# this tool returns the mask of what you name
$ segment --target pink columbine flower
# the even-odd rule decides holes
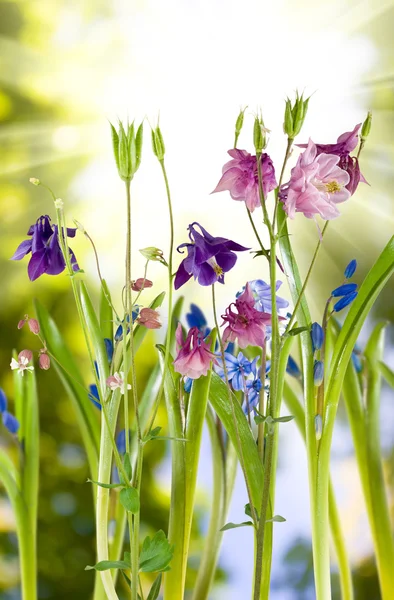
[[[137,322],[141,325],[149,329],[159,329],[162,325],[159,313],[153,309],[149,308],[143,308],[140,312]]]
[[[222,172],[223,174],[218,184],[212,193],[228,190],[232,199],[239,201],[244,201],[249,211],[253,212],[255,208],[260,207],[261,205],[259,194],[258,169],[257,160],[255,155],[250,155],[246,150],[232,149],[227,152],[233,158],[223,166]],[[262,180],[264,197],[267,197],[268,193],[277,187],[274,167],[271,159],[265,152],[261,157]]]
[[[115,391],[116,389],[120,389],[122,394],[124,393],[124,375],[123,371],[118,373],[116,372],[111,376],[106,379],[106,382],[107,386],[112,390],[110,391]],[[131,385],[127,383],[127,389],[131,389]]]
[[[247,282],[244,292],[226,309],[226,313],[222,317],[227,326],[223,333],[223,340],[225,343],[238,341],[239,348],[243,349],[249,346],[257,346],[264,347],[266,338],[266,327],[271,324],[271,314],[260,311],[255,308],[255,299],[250,284]],[[284,320],[280,316],[279,320]],[[236,310],[232,308],[234,306]]]
[[[18,356],[18,360],[12,358],[10,365],[12,370],[18,370],[22,377],[25,371],[33,371],[35,367],[29,366],[29,362],[33,359],[33,355],[32,351],[28,350],[22,350]]]
[[[147,288],[151,288],[153,286],[153,282],[148,279],[144,278],[138,278],[137,280],[133,281],[131,286],[133,291],[139,292],[140,291]]]
[[[202,375],[206,375],[210,367],[211,362],[217,363],[215,356],[209,349],[209,344],[203,339],[203,335],[197,327],[192,327],[189,331],[185,341],[183,337],[182,325],[179,322],[176,332],[176,339],[178,350],[178,354],[174,362],[174,370],[182,375],[193,379],[197,379]]]
[[[350,179],[349,174],[338,166],[340,157],[334,154],[327,154],[323,153],[318,155],[316,146],[310,138],[307,148],[299,157],[296,166],[292,169],[289,183],[281,188],[281,197],[285,211],[290,218],[294,218],[296,212],[301,212],[308,218],[314,218],[317,214],[326,220],[335,219],[340,214],[336,205],[347,200],[351,196],[350,191],[346,188]]]

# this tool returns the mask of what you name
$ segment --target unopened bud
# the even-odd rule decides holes
[[[139,127],[136,134],[133,123],[125,128],[120,120],[118,133],[111,123],[112,140],[114,155],[119,175],[123,181],[131,181],[139,167],[141,162],[141,156],[143,136],[143,122]]]
[[[28,321],[28,325],[30,330],[33,334],[38,335],[40,332],[40,327],[39,323],[36,319],[32,318],[31,317]]]
[[[50,357],[44,352],[40,354],[39,359],[39,367],[43,370],[48,370],[50,367],[51,362],[50,361]]]
[[[163,251],[155,247],[146,247],[148,248],[140,249],[140,253],[148,260],[161,262],[163,264],[167,266],[167,262],[165,260],[163,255]]]
[[[238,146],[237,145],[237,142],[242,129],[244,120],[244,116],[247,106],[243,109],[241,109],[236,121],[235,128],[235,140],[234,147]]]
[[[302,94],[300,97],[296,91],[296,98],[294,103],[292,106],[290,99],[286,100],[285,114],[284,119],[284,131],[288,137],[288,138],[293,139],[300,133],[302,127],[308,110],[309,99],[308,97],[305,101]]]
[[[314,385],[319,388],[323,381],[324,375],[324,366],[322,362],[317,360],[314,363],[313,373],[314,381]]]
[[[38,178],[35,178],[33,177],[29,179],[29,182],[36,186],[38,186],[42,183],[41,182]]]
[[[256,116],[255,119],[253,132],[254,146],[257,154],[261,154],[266,145],[265,132],[264,124],[262,117]]]
[[[162,134],[159,126],[157,126],[156,129],[152,129],[152,145],[153,151],[155,155],[158,159],[160,161],[164,160],[165,150],[165,146]]]
[[[153,286],[153,282],[145,278],[138,278],[137,280],[133,281],[131,286],[132,290],[137,292],[141,291],[146,288],[150,288]]]
[[[19,330],[23,328],[28,319],[28,315],[25,315],[24,318],[19,321],[17,327]]]
[[[138,319],[138,323],[149,329],[159,329],[162,325],[159,313],[153,309],[149,308],[143,308],[140,312]]]
[[[73,221],[77,228],[81,233],[86,234],[86,231],[84,227],[80,222],[75,219],[73,219]]]
[[[26,358],[28,361],[29,363],[33,358],[33,353],[31,350],[25,349],[26,350],[22,350],[18,355],[18,361],[20,362],[22,358]]]
[[[362,126],[361,133],[361,139],[364,140],[368,137],[369,134],[371,129],[372,117],[372,113],[373,112],[369,111],[365,120]]]
[[[64,203],[62,199],[58,198],[54,200],[54,204],[56,209],[58,209],[62,210],[64,207]]]

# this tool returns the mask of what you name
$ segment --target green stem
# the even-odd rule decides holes
[[[235,447],[230,443],[226,455],[226,460],[224,465],[221,442],[212,410],[208,408],[206,416],[211,443],[213,466],[213,490],[211,514],[208,532],[205,540],[203,553],[201,559],[196,583],[194,587],[192,600],[207,600],[213,582],[219,556],[223,535],[220,529],[225,524],[236,476],[238,462]]]
[[[260,237],[252,217],[251,213],[247,207],[246,208],[248,217],[253,230],[256,238],[261,250],[262,254],[269,260],[269,253],[265,248]]]
[[[132,587],[132,591],[135,586],[138,590],[139,572],[139,538],[140,516],[140,509],[133,516],[132,521],[133,533],[132,539],[131,556]],[[138,490],[138,494],[140,497],[143,460],[143,445],[141,441],[138,442],[137,460],[133,483],[134,487]],[[129,528],[131,523],[131,519],[129,517]],[[137,593],[137,599],[138,597],[138,591]]]

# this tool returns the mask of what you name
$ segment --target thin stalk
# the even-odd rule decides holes
[[[288,138],[284,161],[282,167],[279,180],[278,187],[279,191],[282,184],[285,170],[289,157],[290,157],[292,145],[294,141],[292,138]],[[273,228],[275,231],[275,229],[277,214],[279,199],[278,194],[275,199],[275,203],[273,219]]]
[[[261,371],[262,387],[259,394],[259,413],[264,416],[265,406],[265,391],[266,369],[266,345],[264,344],[261,354]],[[264,438],[265,426],[264,422],[258,423],[258,448],[262,463],[264,465]]]
[[[269,260],[269,253],[265,248],[260,237],[257,229],[253,220],[250,210],[246,207],[248,217],[250,222],[256,238],[261,250],[261,251],[265,257]]]

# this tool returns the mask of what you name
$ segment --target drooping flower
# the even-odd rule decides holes
[[[260,279],[249,281],[249,283],[255,299],[255,308],[262,312],[268,313],[272,313],[272,309],[271,286],[267,283]],[[287,308],[289,305],[288,301],[276,295],[276,299],[277,309],[279,310]],[[276,291],[278,291],[282,284],[282,283],[279,279],[276,283]]]
[[[143,290],[144,289],[150,288],[153,286],[153,282],[148,279],[144,278],[138,278],[137,280],[133,281],[131,286],[132,290],[138,292]]]
[[[25,315],[24,318],[19,321],[17,327],[18,329],[22,329],[24,327],[25,323],[28,323],[28,326],[30,330],[33,334],[38,335],[40,332],[40,326],[38,321],[37,320],[33,318],[29,318],[28,315]]]
[[[339,136],[336,143],[332,144],[316,144],[317,155],[323,154],[333,154],[338,156],[339,158],[338,166],[349,174],[349,181],[346,185],[346,187],[352,196],[357,188],[360,181],[366,183],[365,177],[361,174],[358,159],[355,157],[351,157],[350,153],[357,147],[359,135],[358,134],[361,127],[361,123],[356,125],[352,131],[346,132]],[[307,148],[307,144],[300,144],[298,147]]]
[[[314,352],[321,349],[323,344],[324,338],[324,333],[323,329],[319,323],[315,322],[313,322],[311,328],[311,337],[313,350]]]
[[[222,172],[223,174],[218,184],[212,193],[228,190],[232,199],[239,201],[244,201],[250,212],[261,205],[259,193],[258,168],[257,159],[255,155],[250,155],[247,151],[233,148],[227,152],[233,158],[223,166]],[[268,193],[277,187],[275,175],[275,170],[271,159],[266,153],[262,153],[261,158],[262,181],[264,197],[267,197]]]
[[[62,272],[65,268],[65,263],[59,242],[57,225],[52,225],[49,215],[43,215],[28,230],[27,235],[32,236],[31,239],[26,240],[21,243],[10,260],[20,260],[30,253],[32,254],[28,266],[28,276],[32,282],[45,273],[49,275],[56,275]],[[74,271],[80,270],[74,254],[70,248],[70,253],[71,263]],[[67,228],[67,237],[75,237],[76,228]]]
[[[39,362],[39,367],[43,370],[48,370],[50,367],[51,361],[50,363],[50,358],[46,352],[46,350],[42,349],[44,350],[40,351]]]
[[[25,371],[31,371],[35,370],[33,366],[29,366],[29,362],[32,360],[33,356],[32,352],[29,350],[22,350],[18,356],[18,360],[12,358],[10,365],[12,370],[18,370],[22,377]]]
[[[110,391],[115,391],[116,389],[120,389],[122,394],[124,393],[124,373],[122,372],[118,372],[120,373],[115,372],[112,376],[109,376],[106,380],[106,382],[107,386],[112,390]],[[127,383],[127,389],[131,389],[131,385]]]
[[[333,290],[331,293],[332,298],[333,297],[340,297],[345,296],[356,291],[357,289],[357,284],[355,283],[347,283],[342,285],[341,285]]]
[[[224,274],[232,269],[236,262],[237,258],[235,252],[244,251],[249,249],[231,240],[220,237],[214,237],[210,234],[198,223],[194,222],[188,226],[190,242],[181,244],[177,249],[180,253],[182,248],[186,248],[187,252],[187,257],[182,260],[175,277],[174,285],[175,289],[179,289],[183,285],[193,276],[197,280],[200,285],[207,286],[211,285],[217,281],[224,284]],[[196,224],[199,227],[200,231],[195,228]]]
[[[240,348],[245,348],[250,345],[264,347],[266,336],[266,327],[271,324],[271,314],[259,311],[255,307],[255,300],[249,283],[247,283],[244,292],[226,309],[226,313],[222,316],[223,320],[227,325],[223,333],[223,341],[227,343],[237,341]],[[284,320],[280,316],[279,320]],[[235,306],[235,310],[231,307]]]
[[[197,379],[202,375],[206,375],[210,367],[211,362],[216,363],[216,358],[209,348],[209,344],[203,338],[203,336],[197,327],[192,327],[189,331],[185,340],[183,338],[183,333],[181,324],[179,322],[176,332],[176,340],[178,349],[178,353],[174,363],[174,370],[182,375],[193,379]]]
[[[149,329],[159,329],[162,325],[159,313],[155,310],[151,308],[143,308],[140,312],[137,321],[139,324]]]
[[[333,308],[334,312],[338,312],[342,310],[354,301],[358,294],[358,293],[359,292],[355,291],[344,296],[338,301],[335,303]]]
[[[301,212],[308,218],[314,218],[317,214],[326,220],[334,219],[340,215],[336,204],[346,201],[351,195],[346,187],[350,180],[349,174],[338,166],[340,157],[334,154],[322,154],[318,155],[316,145],[309,139],[308,146],[298,159],[296,166],[292,169],[290,181],[281,188],[281,198],[285,212],[290,218],[294,218],[296,212]]]
[[[247,378],[255,369],[258,358],[256,358],[252,361],[250,361],[244,356],[242,352],[237,353],[239,354],[235,357],[231,354],[225,351],[224,356],[228,379],[231,383],[234,390],[244,390]],[[217,356],[218,366],[214,369],[223,380],[225,377],[222,358]]]

